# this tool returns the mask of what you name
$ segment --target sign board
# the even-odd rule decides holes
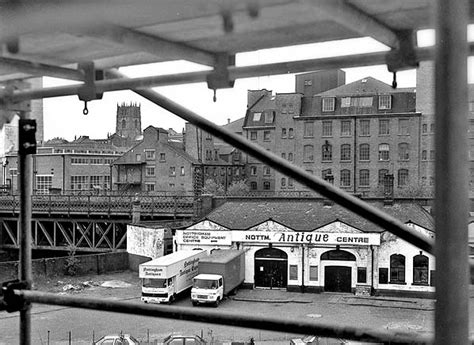
[[[212,231],[200,230],[176,230],[176,242],[179,244],[202,245],[231,245],[232,241],[231,235],[231,231]]]

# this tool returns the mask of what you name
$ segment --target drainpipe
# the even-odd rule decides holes
[[[301,245],[302,255],[302,279],[301,292],[304,293],[305,291],[304,279],[305,275],[305,262],[304,257],[305,254],[304,245]]]
[[[370,245],[371,255],[371,295],[374,295],[374,252],[373,245]]]

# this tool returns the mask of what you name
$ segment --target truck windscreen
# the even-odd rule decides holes
[[[218,285],[216,280],[199,279],[195,279],[194,282],[193,287],[197,288],[206,289],[217,289],[217,287]]]
[[[167,283],[166,285],[167,279],[156,279],[144,278],[143,281],[143,287],[147,287],[162,288],[167,287]]]

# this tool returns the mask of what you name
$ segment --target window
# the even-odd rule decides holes
[[[342,145],[341,146],[341,161],[350,161],[351,159],[351,148],[350,144],[344,144]]]
[[[289,279],[292,280],[297,280],[298,278],[298,266],[296,265],[289,265]]]
[[[288,138],[290,139],[294,138],[294,132],[293,128],[289,128],[288,131]]]
[[[318,281],[318,266],[311,266],[310,264],[309,271],[309,280],[312,281]]]
[[[270,131],[266,130],[263,133],[264,137],[263,138],[264,141],[270,141]]]
[[[389,159],[389,145],[387,144],[380,144],[379,147],[379,161],[388,161]]]
[[[267,175],[265,176],[271,175],[271,172],[270,167],[266,166],[264,166],[263,169],[263,175]]]
[[[282,152],[284,153],[281,153],[281,157],[282,159],[286,159],[286,153]]]
[[[257,132],[255,131],[251,131],[250,134],[250,140],[257,140]]]
[[[378,173],[378,184],[379,186],[383,186],[385,185],[386,175],[388,174],[388,170],[386,169],[380,169]]]
[[[367,268],[365,267],[358,267],[357,270],[357,283],[367,283]]]
[[[147,192],[151,192],[155,191],[155,183],[145,183],[146,190]]]
[[[346,108],[350,107],[351,103],[351,97],[342,97],[341,100],[341,108]]]
[[[430,124],[430,132],[433,133],[434,133],[435,129],[435,124],[431,123],[433,124]]]
[[[359,173],[359,186],[364,187],[368,187],[369,185],[370,178],[368,169],[361,169]]]
[[[332,145],[327,142],[322,146],[322,160],[323,162],[327,162],[332,161]]]
[[[287,130],[286,128],[282,128],[281,138],[287,138]]]
[[[348,121],[345,120],[341,121],[341,136],[351,136],[351,121]]]
[[[427,150],[423,150],[422,152],[421,159],[423,160],[427,160]]]
[[[160,153],[160,162],[165,162],[166,160],[166,154],[164,153]]]
[[[331,137],[332,135],[332,121],[323,121],[322,124],[322,136],[325,137]]]
[[[288,188],[293,188],[294,186],[293,180],[292,178],[288,178]]]
[[[122,121],[122,129],[126,129],[126,121],[124,118]]]
[[[251,166],[250,169],[250,175],[254,175],[253,176],[257,175],[257,167],[255,166]]]
[[[408,185],[408,170],[406,169],[402,169],[398,170],[398,185],[399,187],[403,187]]]
[[[398,150],[399,160],[408,161],[409,159],[409,144],[407,143],[400,143],[398,146]]]
[[[303,157],[304,155],[304,162],[313,162],[314,160],[314,149],[313,145],[305,145],[304,148]]]
[[[212,140],[212,134],[206,132],[206,140]]]
[[[391,109],[391,95],[379,95],[378,101],[379,100],[378,104],[378,108],[382,110],[385,109]]]
[[[281,178],[281,187],[284,188],[286,187],[286,178],[282,177],[284,178]]]
[[[172,176],[176,176],[176,168],[174,167],[170,167],[169,170],[169,175]]]
[[[273,123],[275,118],[275,111],[268,111],[270,112],[265,112],[265,123]]]
[[[304,122],[304,137],[314,137],[314,123],[312,122]]]
[[[409,120],[407,119],[399,119],[398,124],[398,134],[401,135],[409,135]]]
[[[83,165],[88,164],[89,164],[89,160],[86,158],[71,158],[71,164]]]
[[[110,176],[103,176],[103,182],[104,180],[103,187],[103,188],[107,190],[110,189]]]
[[[155,150],[145,150],[145,156],[146,160],[154,160],[155,158]]]
[[[90,189],[99,188],[100,190],[101,186],[101,176],[91,176],[89,177],[90,185]]]
[[[264,181],[263,184],[263,189],[266,190],[270,190],[270,182],[268,181]]]
[[[360,120],[360,136],[369,136],[370,134],[370,120]]]
[[[330,112],[334,111],[335,107],[335,98],[331,97],[324,97],[326,98],[322,98],[322,111],[325,112]]]
[[[334,178],[332,174],[332,170],[330,169],[325,169],[323,170],[322,171],[322,177],[325,181],[333,183]],[[332,181],[332,182],[330,181],[331,179]]]
[[[136,162],[140,162],[141,160],[141,154],[136,154]]]
[[[388,268],[379,268],[379,284],[388,284]]]
[[[389,120],[387,119],[380,119],[379,122],[379,135],[389,135]]]
[[[87,188],[88,176],[71,176],[71,189],[74,190],[86,190]]]
[[[185,175],[185,167],[183,166],[181,166],[180,171],[180,175],[183,176]]]
[[[369,161],[370,159],[370,145],[366,143],[364,144],[360,144],[359,149],[359,160],[364,161]]]
[[[431,160],[435,160],[435,151],[434,150],[430,150],[430,155],[429,159]]]
[[[253,190],[257,190],[257,182],[253,181],[250,183],[250,189]]]
[[[427,133],[427,126],[428,128],[427,124],[423,124],[422,127],[422,132],[423,134]]]
[[[289,152],[291,153],[288,153],[288,159],[289,161],[293,161],[293,153]]]
[[[419,255],[414,256],[413,261],[413,284],[416,285],[428,285],[428,274],[429,260],[427,256],[421,254]]]
[[[343,187],[349,187],[351,184],[351,175],[350,170],[346,169],[342,170],[341,169],[340,182],[340,186]]]
[[[145,176],[155,176],[155,167],[153,166],[147,166],[145,172]]]
[[[50,189],[52,186],[52,175],[36,175],[36,193],[39,194],[49,194]]]
[[[307,86],[311,86],[312,84],[312,80],[304,80],[304,85]]]
[[[405,256],[398,254],[394,254],[390,256],[390,283],[393,284],[404,284],[405,282]]]
[[[261,120],[261,116],[263,114],[260,112],[255,112],[253,115],[253,121],[257,122]]]
[[[351,100],[351,106],[356,107],[372,107],[373,103],[373,97],[352,97]]]

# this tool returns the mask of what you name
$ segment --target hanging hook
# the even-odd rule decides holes
[[[393,72],[392,88],[395,88],[393,89],[397,88],[396,72]]]
[[[83,115],[88,115],[89,111],[87,107],[87,101],[84,101],[84,104]]]
[[[216,94],[216,89],[214,89],[213,92],[213,102],[215,103],[217,99]]]

